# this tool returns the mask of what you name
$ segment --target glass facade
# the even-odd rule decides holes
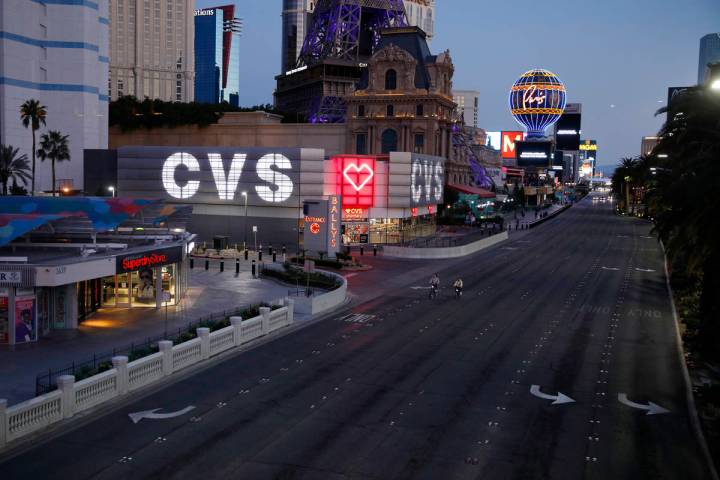
[[[698,76],[698,85],[704,84],[708,63],[720,62],[720,33],[715,33],[713,34],[709,34],[703,37],[700,42]]]
[[[240,54],[239,47],[236,34],[233,30],[234,14],[234,6],[228,6],[211,9],[200,10],[195,13],[195,101],[202,103],[214,103],[227,102],[234,106],[239,106],[239,82]]]

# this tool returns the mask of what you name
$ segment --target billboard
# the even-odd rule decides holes
[[[556,138],[556,147],[558,150],[569,151],[575,151],[579,150],[581,129],[581,114],[573,113],[565,113],[560,118],[556,124],[555,136]]]
[[[531,142],[524,141],[520,142],[516,142],[517,160],[519,167],[531,167],[546,168],[551,164],[552,156],[552,143],[547,141],[539,142]]]
[[[118,150],[118,190],[123,196],[156,198],[160,196],[169,202],[189,204],[240,205],[246,201],[251,206],[293,206],[297,209],[301,185],[300,165],[303,164],[303,171],[322,172],[324,151],[315,149],[284,148],[201,147],[123,147]],[[307,176],[303,184],[303,195],[323,195],[323,178],[320,174]]]
[[[516,158],[516,148],[515,146],[516,142],[524,140],[525,136],[524,132],[520,131],[503,131],[501,136],[502,146],[501,150],[503,159],[512,159]]]
[[[417,154],[412,154],[411,163],[410,187],[411,201],[410,205],[413,207],[442,204],[443,201],[445,180],[445,167],[444,158]]]
[[[685,92],[692,87],[669,87],[668,90],[667,105],[669,108],[675,97]]]
[[[376,170],[376,162],[374,157],[360,156],[336,156],[332,159],[337,162],[336,169],[336,190],[342,197],[344,207],[367,208],[374,206]]]
[[[35,298],[21,298],[15,297],[15,344],[33,342],[37,340],[37,321],[35,313]]]
[[[502,132],[498,131],[493,131],[491,132],[486,132],[486,146],[487,146],[496,150],[500,150],[502,145]]]

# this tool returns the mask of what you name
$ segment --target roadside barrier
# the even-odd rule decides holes
[[[175,345],[170,341],[165,340],[158,342],[159,352],[128,363],[128,356],[117,356],[112,359],[113,368],[77,382],[72,374],[60,376],[57,381],[58,389],[10,407],[5,399],[0,399],[0,449],[22,438],[40,431],[56,423],[160,381],[182,370],[205,361],[226,351],[237,348],[255,339],[293,324],[294,318],[294,299],[284,299],[284,307],[274,310],[268,307],[261,307],[259,316],[244,321],[241,317],[230,317],[231,326],[212,332],[207,328],[196,328],[197,338]]]

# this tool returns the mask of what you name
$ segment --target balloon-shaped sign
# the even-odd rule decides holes
[[[509,101],[511,112],[516,121],[526,128],[528,137],[544,137],[546,128],[558,121],[564,111],[566,103],[566,89],[561,80],[552,72],[542,69],[533,69],[523,74],[513,85],[510,92]]]

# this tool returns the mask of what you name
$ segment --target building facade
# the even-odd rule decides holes
[[[420,28],[426,33],[428,41],[431,41],[434,36],[435,14],[435,0],[403,0],[404,5],[409,26],[416,26]]]
[[[703,36],[700,41],[698,75],[698,85],[703,85],[706,81],[706,77],[708,70],[708,64],[718,62],[720,62],[720,33],[714,33]]]
[[[308,31],[313,11],[315,7],[315,0],[283,0],[282,21],[281,67],[280,72],[287,72],[294,69],[301,51],[305,37]]]
[[[37,139],[48,130],[58,130],[69,136],[71,162],[58,162],[56,177],[58,184],[72,188],[82,188],[83,174],[83,149],[107,147],[108,99],[107,93],[108,69],[108,0],[97,0],[93,2],[31,2],[23,0],[1,0],[0,5],[0,143],[12,145],[30,158],[32,151],[31,131],[23,127],[20,117],[20,107],[26,100],[35,99],[47,108],[47,124],[36,133]],[[51,190],[51,173],[49,165],[36,160],[36,191]]]
[[[358,154],[384,154],[396,151],[412,152],[451,158],[452,115],[455,105],[452,99],[452,79],[454,67],[448,50],[436,56],[431,55],[423,31],[413,26],[384,30],[378,49],[368,62],[368,67],[355,92],[344,98],[348,108],[347,129],[348,150]]]
[[[167,101],[188,102],[194,100],[194,0],[109,0],[110,42],[110,77],[106,87],[112,100],[124,95],[132,95],[141,99],[145,97]]]
[[[239,106],[239,77],[240,53],[239,48],[240,20],[234,16],[235,12],[235,5],[228,5],[219,7],[194,11],[195,23],[195,95],[195,101],[203,103],[217,103],[226,102],[234,106]]]
[[[462,114],[466,125],[476,128],[478,127],[479,99],[479,92],[474,90],[456,90],[452,92],[453,100],[458,106],[458,112]]]

